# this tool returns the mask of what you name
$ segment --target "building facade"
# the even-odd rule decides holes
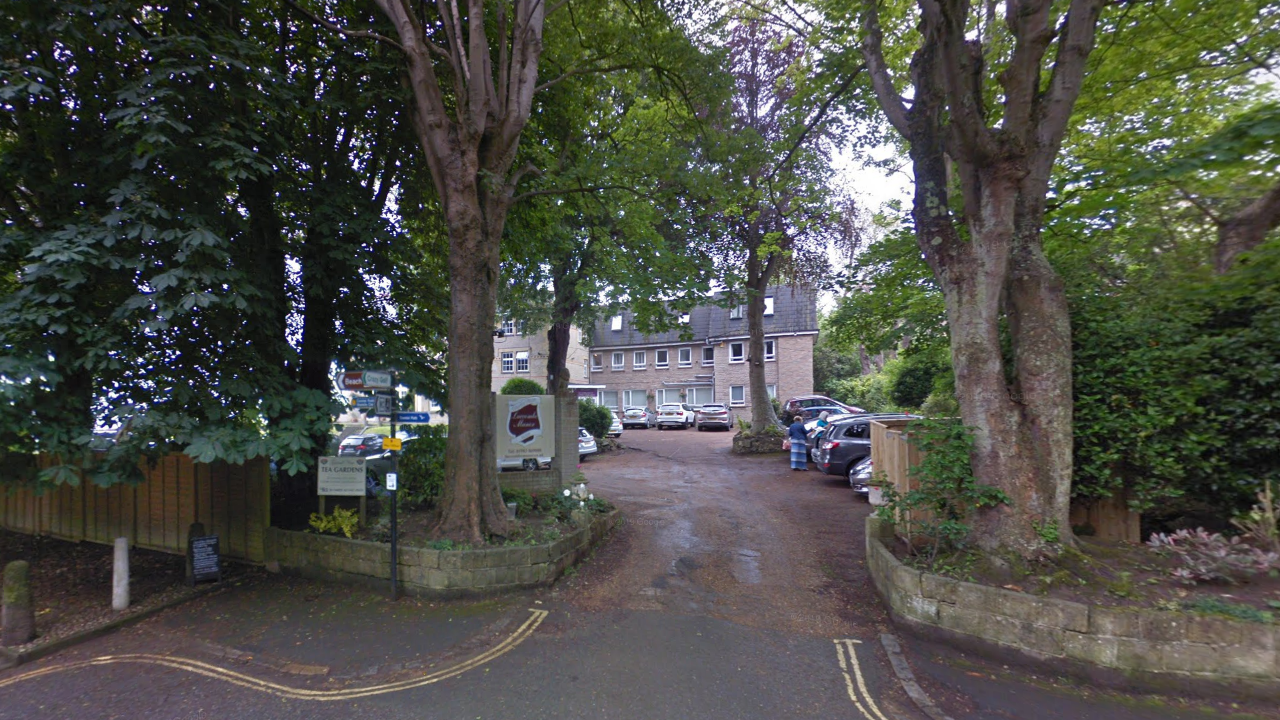
[[[733,407],[749,407],[751,402],[747,357],[749,342],[745,305],[730,308],[701,306],[681,318],[682,328],[655,335],[644,335],[635,329],[629,311],[596,324],[589,342],[589,379],[578,395],[594,396],[599,404],[614,408],[643,405],[653,408],[667,402],[686,402],[694,406],[717,402]],[[766,383],[771,396],[782,399],[813,393],[813,348],[818,334],[816,292],[810,288],[777,287],[767,290],[764,322]]]
[[[547,362],[548,358],[548,338],[545,330],[526,335],[515,321],[507,320],[500,325],[503,335],[494,339],[494,358],[492,370],[492,388],[495,393],[509,380],[515,376],[530,379],[546,388],[548,384]],[[573,326],[570,330],[570,340],[566,361],[570,384],[586,383],[588,375],[588,355],[583,343],[583,332],[578,328]]]

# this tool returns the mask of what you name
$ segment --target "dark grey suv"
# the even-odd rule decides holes
[[[854,470],[858,462],[870,455],[871,442],[870,435],[870,425],[872,421],[886,419],[921,419],[917,415],[881,413],[847,416],[833,423],[820,435],[813,453],[813,460],[824,473],[832,475],[849,476]]]

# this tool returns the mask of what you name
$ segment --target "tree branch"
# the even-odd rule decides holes
[[[907,108],[904,100],[894,87],[883,55],[883,33],[879,21],[877,0],[864,0],[864,9],[861,19],[865,37],[861,47],[865,65],[871,76],[873,88],[879,103],[891,125],[905,138],[910,139],[910,130],[907,119]]]
[[[852,83],[866,67],[865,63],[854,69],[852,73],[827,99],[818,109],[814,116],[805,126],[800,135],[780,163],[776,166],[765,176],[766,181],[788,165],[794,155],[803,143],[809,134],[824,117],[827,111],[842,94],[848,90]]]
[[[605,74],[624,70],[635,69],[636,66],[628,64],[619,65],[595,68],[584,68],[568,71],[557,77],[536,86],[534,90],[535,93],[549,88],[571,77],[588,74],[592,74],[596,73]]]
[[[646,195],[632,187],[620,185],[605,185],[603,186],[596,186],[561,189],[551,189],[525,192],[515,196],[512,201],[516,202],[523,199],[539,196],[592,193],[611,190],[621,190],[630,192],[638,197],[645,197]]]
[[[372,31],[352,30],[325,19],[298,4],[295,0],[284,0],[288,5],[309,18],[315,23],[344,36],[354,38],[372,39],[391,46],[404,53],[405,47],[391,38]]]

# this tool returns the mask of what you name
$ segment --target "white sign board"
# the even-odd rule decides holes
[[[547,457],[555,457],[554,395],[495,395],[497,456],[501,459],[517,459]]]
[[[318,496],[364,496],[366,492],[366,459],[362,457],[342,457],[326,456],[319,459],[317,478],[318,482]]]
[[[385,477],[386,490],[391,491],[397,490],[398,480],[398,474],[388,472]]]

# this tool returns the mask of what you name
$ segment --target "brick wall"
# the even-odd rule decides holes
[[[714,390],[714,401],[730,404],[730,386],[740,385],[744,386],[744,401],[741,407],[748,408],[751,402],[748,363],[730,363],[730,344],[739,340],[715,343],[715,360],[712,366],[702,366],[702,353],[706,343],[694,343],[655,348],[597,349],[591,353],[602,355],[603,369],[591,373],[590,382],[619,392],[619,403],[624,404],[623,390],[643,390],[651,394],[664,387],[663,383],[695,380],[712,380]],[[769,337],[776,342],[775,360],[765,362],[766,384],[775,384],[779,399],[813,393],[813,346],[816,336],[812,335]],[[692,348],[693,365],[685,368],[678,367],[678,350],[681,346]],[[670,361],[668,369],[659,369],[654,366],[655,350],[668,349]],[[641,349],[646,353],[646,367],[642,371],[634,368],[634,352]],[[624,356],[623,370],[612,370],[612,352],[622,352]],[[648,405],[653,408],[656,401],[650,398]],[[685,389],[684,384],[671,387]]]

